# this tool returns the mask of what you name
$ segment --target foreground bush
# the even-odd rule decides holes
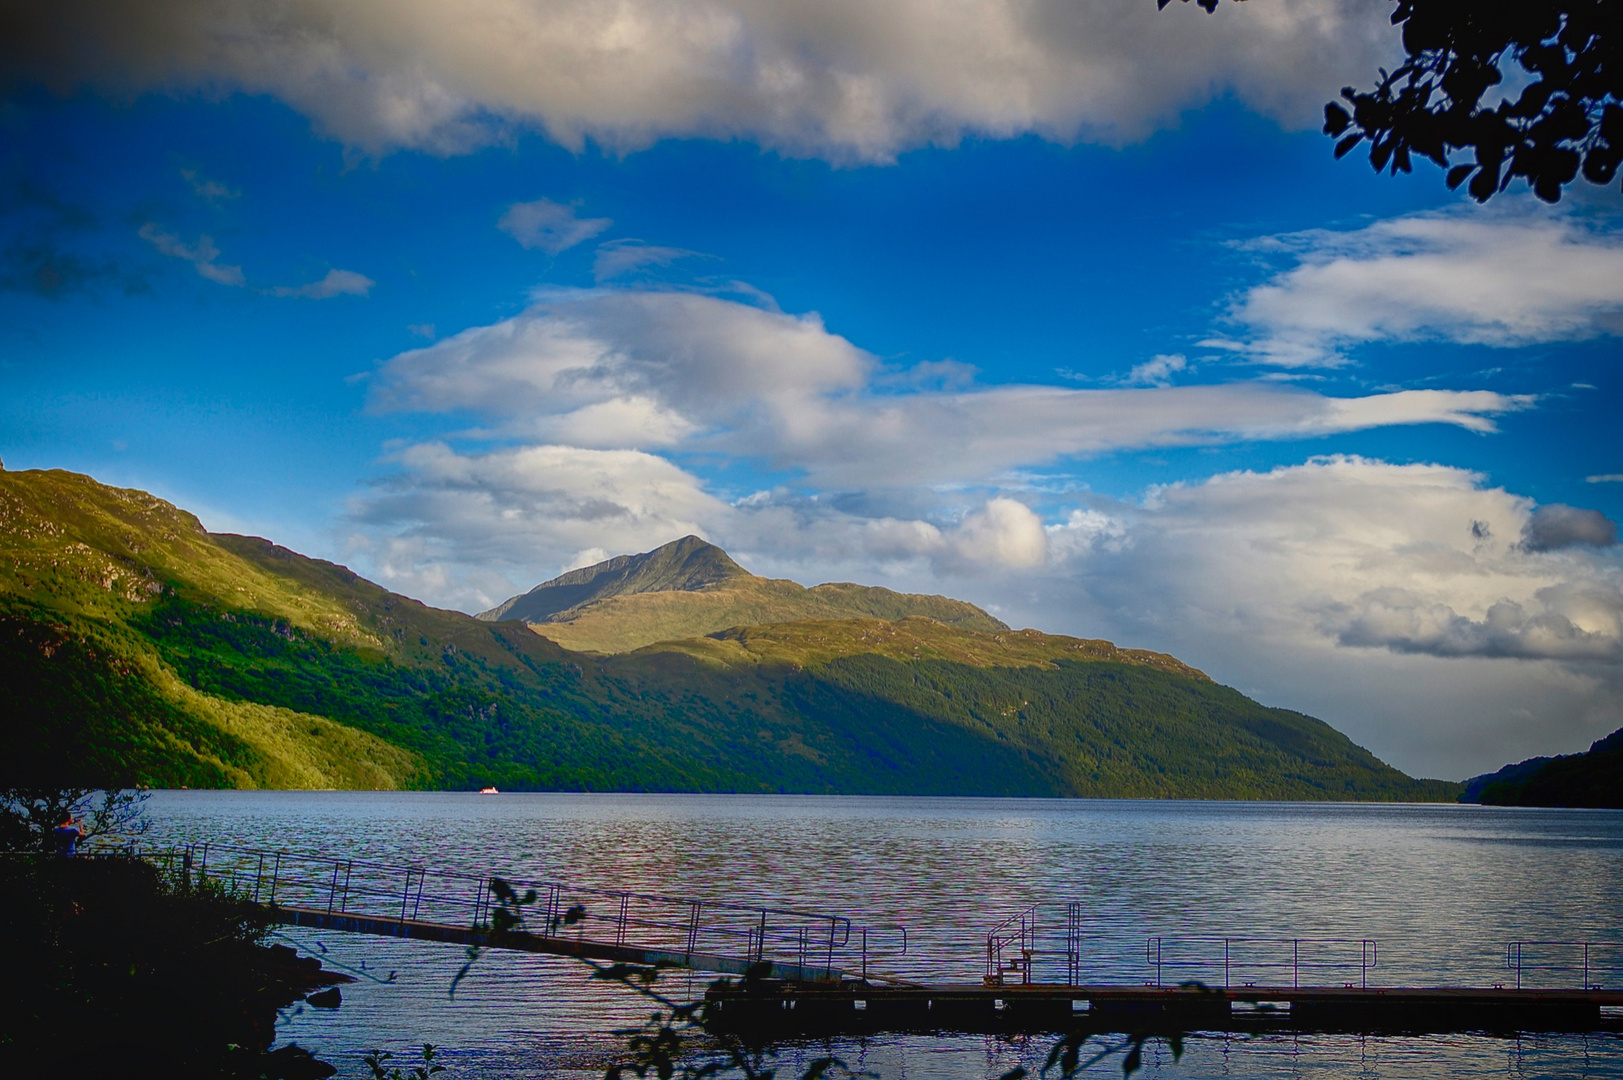
[[[0,863],[0,936],[8,973],[0,983],[0,1046],[10,1061],[68,1076],[144,1074],[180,1077],[259,1077],[295,1080],[331,1075],[333,1070],[296,1047],[270,1053],[277,1011],[327,981],[314,961],[299,961],[291,949],[264,947],[268,926],[265,910],[211,886],[199,886],[138,859],[119,857],[65,858],[10,856]]]

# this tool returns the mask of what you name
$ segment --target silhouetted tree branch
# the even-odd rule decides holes
[[[1401,28],[1406,60],[1367,93],[1344,87],[1342,100],[1325,105],[1325,133],[1337,139],[1335,153],[1339,159],[1367,140],[1370,162],[1376,171],[1409,172],[1415,155],[1444,167],[1450,190],[1468,181],[1467,191],[1481,203],[1522,177],[1541,200],[1554,203],[1579,173],[1592,184],[1611,184],[1623,159],[1623,60],[1617,38],[1623,19],[1623,0],[1398,0],[1390,20]],[[1520,92],[1494,92],[1508,77],[1529,80]],[[1215,11],[1218,0],[1194,0],[1208,12]]]
[[[0,851],[51,851],[53,844],[52,829],[68,816],[80,821],[83,842],[99,837],[133,839],[146,832],[150,824],[144,815],[147,792],[127,789],[102,790],[80,787],[42,787],[10,786],[0,788]]]
[[[604,1080],[726,1080],[775,1080],[779,1066],[773,1046],[747,1041],[718,1022],[709,997],[684,1003],[663,994],[656,985],[664,965],[602,964],[585,957],[576,958],[592,970],[591,979],[622,985],[655,1007],[641,1027],[614,1032],[627,1041],[627,1058],[607,1069]],[[1166,1042],[1175,1061],[1182,1057],[1185,1033],[1175,1024],[1163,1024],[1128,1033],[1113,1041],[1094,1032],[1078,1030],[1061,1035],[1037,1075],[1042,1080],[1073,1080],[1089,1068],[1119,1055],[1124,1079],[1142,1069],[1145,1044],[1158,1040]],[[489,932],[492,944],[499,944],[502,935],[527,932],[524,910],[536,904],[538,894],[532,889],[521,895],[502,878],[490,879],[495,905],[489,925],[479,928]],[[796,1080],[823,1080],[837,1076],[851,1080],[882,1080],[876,1073],[852,1071],[839,1057],[824,1056],[810,1062]],[[757,964],[740,982],[723,978],[710,984],[711,991],[746,986],[769,975],[771,963]],[[585,918],[585,909],[577,904],[548,924],[543,932],[552,934]],[[485,951],[478,943],[468,946],[467,960],[451,982],[450,996]],[[1028,1070],[1020,1066],[1003,1074],[998,1080],[1032,1080]],[[1204,993],[1215,992],[1196,981],[1182,984],[1184,988]]]

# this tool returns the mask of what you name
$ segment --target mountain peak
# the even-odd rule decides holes
[[[486,621],[513,620],[537,622],[574,607],[616,596],[652,592],[694,592],[730,581],[755,577],[736,563],[724,550],[695,535],[688,535],[644,553],[621,556],[562,574],[476,617]]]

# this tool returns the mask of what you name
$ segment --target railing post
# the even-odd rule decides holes
[[[1224,938],[1224,966],[1225,970],[1224,981],[1224,988],[1229,987],[1231,983],[1230,974],[1230,938]]]
[[[271,890],[270,902],[273,906],[276,902],[276,896],[279,879],[281,852],[277,852],[274,857],[273,872],[273,878]]]
[[[1586,990],[1590,989],[1590,980],[1589,976],[1590,962],[1590,942],[1583,942],[1583,976],[1582,989]]]
[[[337,882],[340,863],[338,860],[334,860],[332,866],[332,872],[329,890],[329,901],[327,907],[327,912],[330,916],[334,910],[337,900]]]
[[[759,932],[755,957],[755,962],[759,963],[764,959],[765,945],[765,941],[767,930],[767,911],[763,908],[760,915]]]
[[[698,935],[701,905],[701,901],[690,901],[691,908],[690,921],[688,932],[686,953],[689,964],[696,947]]]
[[[1299,951],[1300,939],[1293,939],[1293,988],[1299,988],[1299,969],[1300,965],[1299,956]]]

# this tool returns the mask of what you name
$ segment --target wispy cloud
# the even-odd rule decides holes
[[[362,274],[342,269],[330,269],[322,279],[300,286],[275,286],[268,291],[273,295],[283,297],[292,297],[321,300],[344,295],[367,296],[376,282]]]
[[[542,250],[549,254],[556,255],[599,234],[613,224],[610,218],[578,218],[574,208],[544,198],[530,202],[512,204],[499,219],[498,228],[512,236],[525,248]]]
[[[594,277],[599,282],[605,282],[648,267],[667,266],[680,259],[695,256],[699,253],[679,248],[649,245],[637,240],[612,240],[599,246],[594,261]]]
[[[202,277],[218,284],[235,287],[245,286],[246,280],[240,265],[220,265],[217,261],[221,253],[212,238],[202,234],[194,244],[187,244],[176,234],[168,233],[151,221],[141,227],[139,235],[153,245],[161,254],[190,262]]]
[[[815,314],[795,316],[695,293],[603,289],[546,293],[527,313],[398,356],[384,364],[373,384],[371,407],[385,411],[470,412],[496,424],[506,436],[602,447],[672,447],[753,458],[774,468],[797,471],[819,485],[978,483],[1013,468],[1122,449],[1217,444],[1236,440],[1301,438],[1401,424],[1447,423],[1482,432],[1495,430],[1494,416],[1531,407],[1533,398],[1486,391],[1403,390],[1342,399],[1265,381],[1212,385],[1094,390],[1024,384],[879,393],[882,374],[875,358],[825,327]]]
[[[196,170],[186,169],[181,171],[181,175],[188,183],[196,195],[211,203],[239,197],[241,193],[240,189],[234,189],[223,183],[203,177]]]
[[[1285,367],[1334,366],[1346,362],[1348,348],[1371,342],[1444,341],[1502,347],[1587,339],[1616,332],[1623,324],[1623,235],[1526,202],[1488,212],[1419,214],[1383,221],[1349,232],[1319,230],[1271,238],[1252,246],[1264,256],[1285,256],[1296,264],[1240,295],[1229,313],[1238,335],[1215,337],[1202,343],[1264,363]]]

